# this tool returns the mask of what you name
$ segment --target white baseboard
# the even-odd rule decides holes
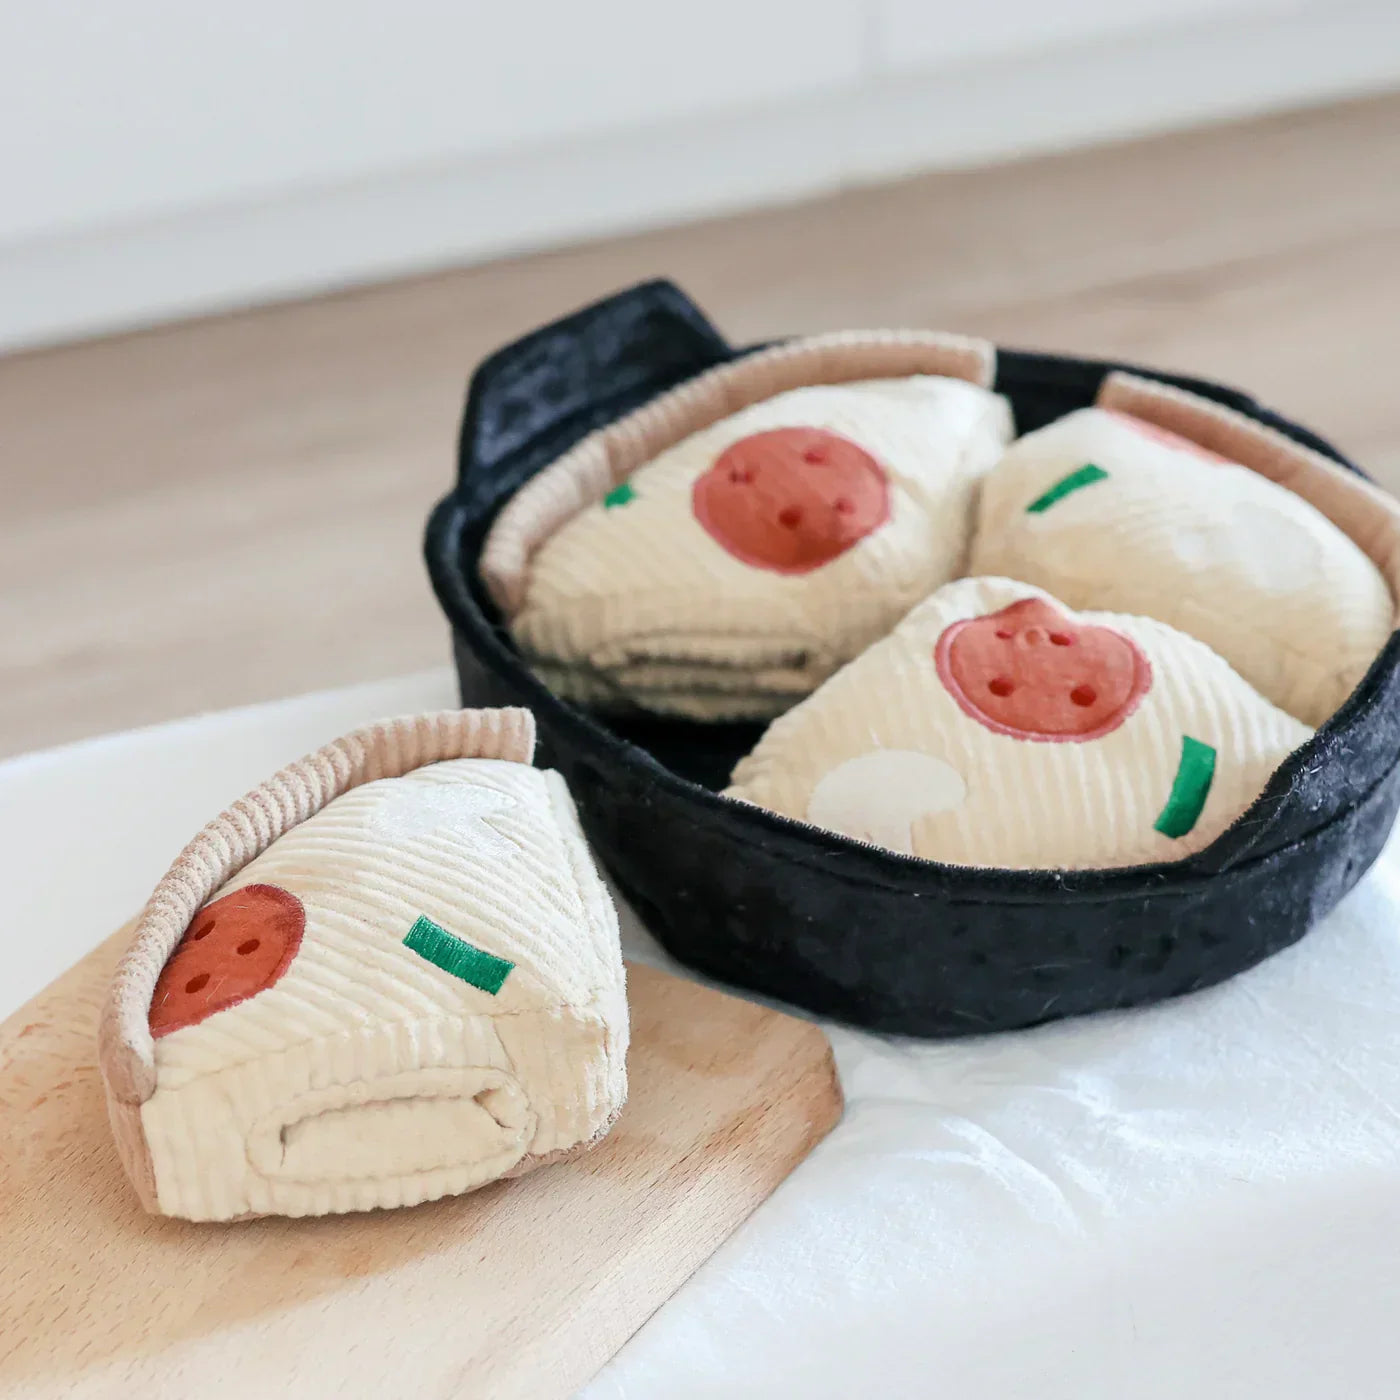
[[[182,216],[0,247],[0,349],[30,346],[458,264],[506,253],[781,201],[919,170],[962,166],[1382,90],[1400,85],[1400,7],[1393,0],[1341,3],[1291,15],[1267,12],[966,67],[929,77],[890,79],[769,109],[664,124],[278,198],[196,211]]]

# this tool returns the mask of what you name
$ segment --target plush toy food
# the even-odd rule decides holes
[[[1104,408],[1082,409],[1018,440],[984,482],[970,573],[1019,577],[1049,590],[1067,603],[1152,616],[1208,643],[1267,699],[1313,726],[1322,723],[1354,689],[1390,635],[1396,606],[1381,572],[1352,539],[1298,494],[1156,425]]]
[[[1099,868],[1174,860],[1203,848],[1245,810],[1286,755],[1310,736],[1307,728],[1263,699],[1204,644],[1152,619],[1105,613],[1075,613],[1042,591],[1012,580],[980,577],[947,585],[914,610],[898,627],[770,727],[751,754],[736,767],[728,795],[895,851],[953,864],[1008,868]]]
[[[891,627],[913,603],[958,573],[964,564],[976,483],[1007,442],[1012,427],[1004,399],[962,379],[916,374],[905,378],[800,387],[753,404],[675,442],[567,521],[534,552],[511,623],[514,636],[542,679],[565,696],[604,706],[634,706],[704,718],[767,717],[780,712]]]
[[[527,711],[459,711],[370,726],[288,767],[211,823],[186,849],[149,901],[114,983],[103,1024],[101,1055],[113,1125],[124,1163],[147,1209],[203,1221],[266,1214],[308,1215],[411,1204],[467,1190],[587,1147],[605,1133],[624,1102],[628,1022],[615,912],[590,858],[560,776],[532,768],[533,724]]]

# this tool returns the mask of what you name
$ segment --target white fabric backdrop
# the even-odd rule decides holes
[[[692,1397],[947,1397],[958,1400],[1394,1400],[1400,1389],[1400,911],[1400,849],[1395,845],[1353,895],[1300,945],[1225,986],[1167,1005],[968,1042],[925,1044],[831,1028],[848,1106],[839,1128],[584,1391],[589,1400],[688,1400]],[[186,721],[0,763],[0,877],[9,896],[0,1014],[5,1016],[133,912],[186,838],[222,805],[284,762],[368,718],[453,703],[445,671]],[[633,919],[624,933],[630,955],[666,962]]]

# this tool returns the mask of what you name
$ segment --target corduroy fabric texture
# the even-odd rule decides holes
[[[1400,502],[1354,470],[1348,470],[1309,441],[1284,433],[1276,423],[1256,421],[1183,386],[1153,380],[1125,371],[1115,371],[1106,376],[1096,399],[1100,407],[1124,413],[1191,440],[1203,448],[1244,466],[1285,488],[1313,506],[1364,551],[1388,583],[1392,594],[1400,600]]]
[[[1184,859],[1151,866],[1072,872],[977,869],[909,859],[719,796],[733,766],[761,737],[754,724],[700,724],[639,714],[593,715],[553,695],[523,663],[477,570],[483,542],[496,515],[524,484],[591,433],[690,378],[759,352],[732,350],[674,285],[649,282],[564,318],[497,352],[474,374],[461,434],[460,480],[429,518],[425,551],[434,587],[454,630],[454,653],[466,696],[530,705],[541,725],[542,741],[571,786],[591,841],[625,893],[672,954],[713,976],[869,1027],[935,1037],[979,1033],[1180,994],[1226,978],[1296,940],[1353,885],[1377,854],[1400,807],[1400,641],[1394,634],[1353,695],[1273,775],[1257,802],[1206,848]],[[1341,493],[1356,506],[1370,499],[1372,525],[1385,517],[1384,497],[1322,439],[1233,389],[1197,378],[1066,356],[999,348],[995,389],[1009,400],[1023,433],[1091,404],[1117,371],[1198,397],[1239,435],[1302,451],[1357,487]],[[1350,528],[1313,500],[1369,552],[1365,526]]]
[[[760,350],[741,359],[720,364],[664,392],[568,448],[515,495],[494,522],[482,553],[480,571],[498,607],[509,617],[524,603],[530,561],[545,541],[581,510],[599,501],[659,452],[741,410],[795,388],[910,375],[951,377],[985,388],[995,375],[995,350],[985,341],[927,331],[849,331],[802,338]],[[653,314],[675,300],[660,283]],[[486,416],[479,408],[469,413],[463,436]],[[691,320],[674,311],[678,322]]]
[[[252,1214],[302,1215],[410,1204],[467,1189],[589,1145],[606,1131],[625,1099],[626,1003],[615,913],[588,854],[568,792],[558,774],[529,768],[529,716],[486,713],[378,725],[320,753],[361,755],[360,773],[388,768],[390,774],[354,783],[275,835],[214,892],[214,909],[236,908],[239,891],[280,890],[305,909],[305,934],[285,973],[254,996],[166,1032],[154,1044],[154,1089],[138,1106],[150,1209],[195,1219],[227,1219]],[[454,974],[418,952],[409,934],[421,919],[509,969],[486,987]],[[313,758],[283,772],[259,794],[326,772]],[[439,757],[455,748],[502,750],[508,758]],[[133,1105],[116,1100],[124,1124]]]
[[[586,506],[534,552],[513,632],[550,687],[569,698],[605,706],[631,705],[705,719],[762,718],[777,715],[880,636],[921,597],[962,571],[977,483],[1011,437],[1006,401],[964,381],[942,377],[915,377],[793,389],[745,408],[667,448],[627,478],[627,499]],[[804,488],[833,479],[831,523],[852,519],[862,484],[887,494],[865,534],[813,569],[767,566],[743,548],[751,541],[786,546],[826,504],[809,500]],[[795,479],[781,480],[783,460],[749,461],[745,448],[800,427],[809,460],[795,459]],[[757,511],[736,521],[746,537],[737,545],[724,538],[724,518],[700,520],[701,492],[719,472],[717,511],[744,509],[755,494],[767,493]],[[843,478],[831,456],[846,448],[868,456],[870,475]]]
[[[1250,468],[1233,464],[1138,419],[1096,408],[1080,410],[1018,440],[983,482],[968,573],[1011,576],[1041,586],[1069,605],[1140,614],[1167,622],[1208,644],[1268,699],[1312,727],[1322,723],[1355,688],[1393,631],[1395,602],[1380,570],[1357,544],[1303,497]],[[1078,487],[1049,500],[1064,482]]]
[[[277,838],[349,789],[382,777],[400,775],[425,764],[458,757],[482,757],[529,763],[535,743],[535,723],[528,711],[506,708],[494,710],[462,710],[386,720],[361,728],[292,763],[216,817],[185,848],[155,890],[137,922],[130,945],[118,967],[99,1027],[100,1059],[108,1092],[131,1103],[147,1099],[155,1089],[154,1045],[148,1027],[148,1014],[157,977],[196,912],[222,885]]]
[[[773,724],[751,754],[737,766],[728,794],[789,817],[924,859],[962,866],[1073,870],[1149,864],[1184,857],[1207,846],[1257,798],[1279,763],[1312,732],[1263,699],[1205,645],[1157,621],[1111,613],[1063,611],[1064,630],[1053,619],[1022,631],[996,625],[1002,610],[1031,598],[1052,601],[1042,591],[1010,579],[978,578],[950,583],[914,609],[896,629]],[[1071,728],[1053,738],[992,727],[1002,685],[1010,701],[1017,651],[1044,658],[1056,668],[1048,678],[1090,710],[1105,682],[1084,657],[1093,627],[1134,643],[1150,669],[1144,693],[1128,698],[1125,716],[1106,714],[1109,732],[1081,739]],[[969,713],[951,692],[934,654],[954,623],[988,617],[992,651],[1008,658],[988,671],[987,713]],[[1172,794],[1186,738],[1210,747],[1219,759],[1204,807],[1179,837],[1166,836],[1156,825]],[[1053,711],[1058,695],[1037,698]]]

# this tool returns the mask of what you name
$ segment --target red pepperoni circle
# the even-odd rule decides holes
[[[1111,409],[1102,409],[1111,417],[1149,439],[1178,451],[1187,452],[1201,459],[1219,464],[1231,464],[1228,459],[1177,433],[1123,411]]]
[[[272,986],[283,976],[302,941],[306,915],[301,901],[290,892],[269,884],[252,884],[202,907],[165,965],[156,984],[149,1015],[150,1030],[154,1038],[201,1021]]]
[[[995,732],[1019,739],[1059,742],[1083,742],[1099,738],[1118,728],[1133,712],[1152,683],[1150,661],[1132,639],[1107,627],[1082,624],[1044,600],[1030,597],[992,614],[954,623],[942,633],[935,647],[935,660],[942,683],[966,714]]]
[[[697,520],[719,545],[745,564],[781,573],[804,574],[833,561],[883,524],[890,514],[887,474],[874,457],[859,445],[831,431],[810,427],[788,427],[751,435],[732,444],[695,483],[691,504]]]

